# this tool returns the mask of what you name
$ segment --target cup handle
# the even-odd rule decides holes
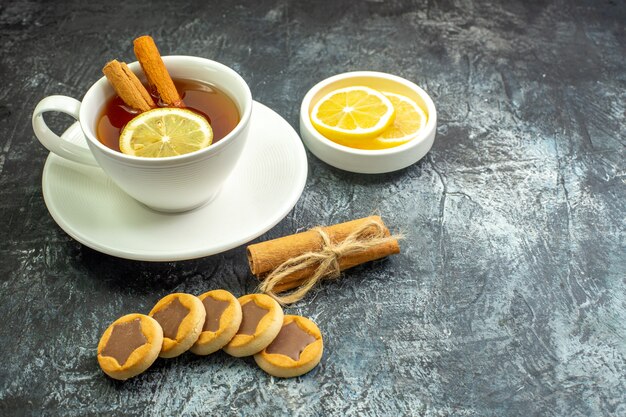
[[[60,137],[52,131],[44,121],[43,114],[50,111],[61,112],[69,115],[78,121],[81,102],[73,98],[59,95],[54,95],[45,98],[40,101],[36,107],[32,116],[32,124],[35,135],[44,147],[50,151],[66,159],[86,165],[97,166],[98,165],[90,150],[72,143]]]

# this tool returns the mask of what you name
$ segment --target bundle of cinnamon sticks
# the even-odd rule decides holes
[[[249,266],[252,273],[261,280],[259,290],[270,295],[282,304],[289,304],[298,301],[321,280],[338,278],[342,271],[367,262],[383,258],[401,252],[398,241],[402,235],[392,235],[380,216],[370,216],[368,217],[326,227],[319,227],[303,232],[247,246]],[[289,295],[278,295],[290,291]]]
[[[149,86],[158,94],[161,102],[171,107],[185,107],[183,102],[167,70],[152,36],[142,36],[134,40],[134,52],[148,81]],[[139,112],[143,112],[158,107],[152,96],[137,77],[129,68],[126,63],[113,60],[104,65],[103,72],[120,98],[130,107]]]

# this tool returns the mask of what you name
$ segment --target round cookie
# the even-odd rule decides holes
[[[104,332],[99,342],[97,350],[97,359],[102,370],[110,377],[119,380],[125,380],[143,372],[151,366],[158,356],[163,342],[163,332],[157,321],[146,315],[134,313],[126,315],[114,321]]]
[[[323,341],[321,333],[317,325],[308,318],[292,315],[285,315],[282,327],[276,338],[263,350],[254,356],[256,362],[260,368],[271,375],[286,378],[300,376],[312,370],[320,361],[323,354]]]
[[[149,315],[155,319],[163,329],[163,343],[159,356],[165,358],[171,358],[179,355],[186,351],[194,344],[201,332],[204,324],[206,314],[203,303],[196,297],[190,294],[180,293],[172,293],[160,299],[150,312]]]
[[[202,331],[196,342],[189,350],[198,355],[207,355],[217,351],[229,342],[237,332],[240,326],[242,319],[242,309],[236,297],[229,292],[224,290],[218,289],[201,294],[198,298],[202,301],[206,312],[206,316]]]
[[[272,298],[264,294],[250,294],[240,297],[238,300],[242,308],[242,321],[237,333],[227,345],[222,349],[227,353],[232,356],[238,357],[249,356],[261,351],[272,342],[280,330],[283,320],[283,312],[281,306]]]

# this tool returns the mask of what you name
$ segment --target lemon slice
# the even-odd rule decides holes
[[[311,113],[311,122],[320,133],[329,139],[344,145],[354,147],[354,143],[359,141],[377,137],[393,123],[395,115],[395,111],[391,101],[380,92],[365,86],[353,86],[335,90],[329,93],[318,101]]]
[[[398,146],[411,140],[416,137],[417,133],[425,126],[427,119],[426,113],[415,101],[405,96],[393,93],[382,92],[392,103],[396,111],[396,116],[392,125],[388,128],[379,136],[373,140],[363,141],[356,146],[362,149],[383,149]]]
[[[119,144],[122,153],[140,157],[155,158],[181,155],[199,150],[210,145],[213,138],[213,131],[207,120],[202,116],[189,110],[177,108],[158,108],[141,113],[130,121],[121,132]]]

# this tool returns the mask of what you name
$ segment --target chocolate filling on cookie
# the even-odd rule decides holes
[[[265,315],[270,311],[257,305],[254,301],[250,301],[242,306],[242,321],[239,329],[237,334],[252,335],[256,332],[258,324]]]
[[[206,312],[206,317],[204,325],[202,331],[210,331],[214,332],[220,329],[220,320],[222,315],[226,309],[230,305],[229,301],[217,300],[210,296],[206,296],[202,301],[204,305]]]
[[[164,336],[169,338],[175,340],[177,335],[178,329],[183,319],[189,314],[190,310],[180,302],[179,298],[176,298],[164,308],[154,313],[153,317],[162,327]]]
[[[282,327],[279,333],[272,343],[266,348],[266,353],[286,355],[295,361],[300,360],[300,355],[307,346],[315,341],[316,338],[299,327],[295,321],[293,321]]]
[[[113,357],[122,367],[134,350],[148,342],[142,331],[141,326],[141,320],[138,318],[131,321],[114,325],[110,336],[104,348],[101,353],[102,356],[108,356]]]

